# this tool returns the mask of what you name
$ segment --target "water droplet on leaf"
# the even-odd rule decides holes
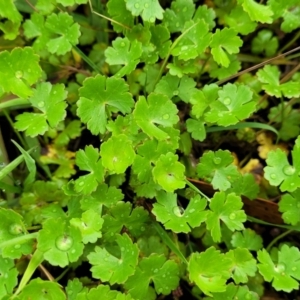
[[[231,213],[229,216],[229,219],[234,220],[236,218],[236,214],[235,213]]]
[[[21,245],[19,244],[17,244],[13,247],[16,249],[20,249],[21,247]]]
[[[188,47],[187,46],[183,46],[182,45],[181,50],[184,51],[188,50]]]
[[[231,99],[229,98],[225,98],[224,101],[225,106],[226,105],[230,105],[231,103]]]
[[[15,77],[19,79],[23,77],[23,72],[21,71],[16,71],[15,73]]]
[[[155,18],[153,17],[151,17],[150,20],[151,23],[154,23],[155,22]]]
[[[144,5],[145,8],[148,8],[149,6],[148,2],[147,4],[146,2]]]
[[[80,183],[79,181],[79,186],[83,186],[84,184],[84,182],[82,180]]]
[[[215,157],[213,160],[214,163],[218,165],[219,164],[221,163],[222,159],[219,157]]]
[[[284,264],[283,263],[279,263],[277,266],[276,270],[279,274],[280,273],[284,272],[286,268]]]
[[[277,178],[276,174],[272,173],[270,176],[271,179],[276,179]]]
[[[22,226],[19,224],[12,224],[9,228],[9,233],[13,235],[18,235],[23,232]]]
[[[184,213],[184,209],[182,207],[176,206],[173,208],[173,212],[176,216],[181,217],[182,217],[182,216]]]
[[[176,90],[174,92],[173,90],[173,95],[176,96],[180,93],[178,92],[180,91]]]
[[[40,108],[44,107],[44,102],[42,101],[37,104],[39,108],[40,106]]]
[[[170,119],[168,118],[170,117],[169,114],[164,114],[163,117],[164,120]]]
[[[55,243],[57,248],[58,249],[62,251],[67,251],[72,247],[73,243],[73,238],[67,235],[64,235],[57,238]]]
[[[285,166],[283,169],[283,173],[288,176],[290,176],[294,174],[295,172],[295,168],[292,166]]]
[[[139,3],[135,3],[134,7],[137,9],[141,6],[140,5]]]

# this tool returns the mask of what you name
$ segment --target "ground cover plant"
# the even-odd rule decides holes
[[[297,43],[300,35],[300,4],[298,0],[277,1],[231,0],[200,1],[186,0],[50,0],[1,0],[0,5],[0,258],[0,299],[68,299],[72,300],[113,299],[139,300],[172,299],[299,299],[300,263],[299,239],[300,223],[300,118],[299,110],[300,80]]]

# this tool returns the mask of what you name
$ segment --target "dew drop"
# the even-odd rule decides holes
[[[157,273],[158,271],[158,269],[156,269],[152,272]]]
[[[16,249],[20,249],[21,247],[21,245],[19,244],[17,244],[13,247]]]
[[[180,91],[176,90],[174,92],[173,90],[173,95],[176,96],[180,93],[178,92]]]
[[[181,51],[185,51],[189,49],[188,48],[187,46],[182,46],[181,49]]]
[[[175,25],[177,27],[181,26],[180,25],[178,21]]]
[[[73,255],[75,253],[75,249],[72,249],[71,252]]]
[[[23,232],[22,226],[19,224],[12,224],[9,228],[9,233],[13,235],[18,235]]]
[[[6,162],[1,162],[0,164],[0,168],[4,168],[6,164],[4,163]]]
[[[79,186],[83,186],[84,184],[84,182],[82,180],[80,183],[79,181]]]
[[[224,101],[225,106],[226,105],[230,105],[231,103],[231,99],[229,98],[225,98]]]
[[[270,175],[271,179],[276,179],[277,178],[276,174],[273,173]]]
[[[176,216],[181,217],[182,217],[184,213],[184,209],[182,207],[176,206],[173,208],[173,212]]]
[[[248,299],[246,300],[250,299],[249,300],[252,299],[252,295],[249,293],[247,293],[245,297],[245,299]]]
[[[62,251],[67,251],[72,247],[73,243],[73,238],[69,236],[65,235],[64,235],[57,238],[55,243],[57,248],[58,249]]]
[[[39,108],[40,106],[40,108],[44,107],[44,102],[42,101],[37,104]]]
[[[222,159],[219,157],[215,157],[213,160],[214,164],[218,164],[216,165],[220,164]]]
[[[164,114],[163,117],[164,120],[166,120],[170,118],[169,114]]]
[[[21,185],[21,181],[20,180],[16,180],[15,184],[18,186]]]
[[[276,270],[279,274],[280,273],[284,272],[286,268],[284,264],[283,263],[279,263],[277,266]]]
[[[153,17],[151,17],[150,20],[151,23],[154,23],[155,22],[155,18]]]
[[[144,5],[145,8],[148,8],[149,6],[148,2],[147,4],[146,2]]]
[[[123,247],[121,247],[121,251],[125,251],[125,248]]]
[[[125,45],[125,42],[121,42],[120,46],[123,47],[125,47],[126,43]]]
[[[294,174],[295,172],[295,168],[292,166],[285,166],[283,169],[283,173],[288,176],[290,176]]]
[[[234,220],[236,218],[236,214],[235,213],[231,213],[229,216],[229,219]]]
[[[19,79],[23,77],[23,72],[21,71],[16,71],[15,73],[15,77]]]
[[[296,271],[297,269],[298,268],[294,267],[293,266],[292,271]]]
[[[141,6],[140,5],[139,3],[135,3],[134,7],[137,9]]]

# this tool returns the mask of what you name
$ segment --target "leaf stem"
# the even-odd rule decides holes
[[[101,73],[96,64],[87,56],[80,50],[77,46],[73,45],[73,48],[81,57],[92,69],[98,73]]]
[[[186,181],[185,179],[187,185],[196,192],[200,194],[202,196],[208,200],[209,203],[211,200],[209,197],[199,190],[196,186],[186,179]]]
[[[198,22],[197,22],[183,32],[174,42],[170,48],[168,53],[163,62],[159,71],[159,73],[157,77],[153,86],[155,88],[156,85],[160,79],[165,68],[172,51],[174,51],[173,50],[184,36],[193,28],[197,25],[198,25]]]
[[[295,230],[291,229],[289,230],[288,230],[279,235],[271,241],[267,247],[266,246],[266,251],[268,251],[268,253],[276,242],[277,244],[277,241],[288,235]]]
[[[35,271],[44,259],[43,256],[43,252],[39,251],[41,250],[36,249],[36,250],[32,256],[23,276],[19,285],[17,289],[13,295],[12,298],[15,298],[22,290],[26,285]]]
[[[30,104],[28,100],[26,99],[16,98],[18,99],[14,99],[10,100],[0,103],[0,110],[6,108],[14,107],[19,106],[27,105]]]
[[[241,71],[235,74],[224,79],[220,80],[215,83],[218,85],[220,85],[230,80],[240,76],[241,75],[257,69],[277,59],[281,57],[283,57],[292,53],[300,50],[300,46],[297,47],[289,51],[282,54],[276,56],[270,59],[268,59],[261,63],[255,65],[251,67]]]

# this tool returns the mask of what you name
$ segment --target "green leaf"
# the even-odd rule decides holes
[[[239,33],[246,35],[254,31],[257,26],[257,23],[252,21],[247,13],[239,6],[235,6],[231,11],[229,15],[225,15],[225,20],[227,25]]]
[[[30,86],[37,82],[41,75],[42,71],[39,65],[39,57],[34,53],[33,49],[29,47],[23,48],[14,48],[11,52],[5,51],[0,52],[0,79],[1,77],[0,86],[4,92],[10,92],[22,98],[26,98],[32,95],[32,90]]]
[[[156,293],[166,295],[170,294],[172,290],[176,289],[179,283],[179,272],[178,265],[174,261],[170,260],[166,260],[165,255],[151,254],[150,256],[142,259],[136,269],[134,274],[125,282],[125,287],[134,299],[145,299],[150,285],[153,281]]]
[[[55,15],[54,13],[47,17],[45,24],[45,26],[55,37],[50,39],[47,44],[47,47],[50,53],[54,53],[60,55],[62,55],[70,51],[74,45],[78,44],[79,40],[80,32],[80,26],[76,23],[74,23],[73,19],[70,15],[66,13],[61,12]]]
[[[169,29],[171,33],[183,31],[184,26],[186,22],[191,20],[195,11],[195,5],[192,0],[176,0],[171,2],[171,9],[167,8],[164,14],[163,24]]]
[[[248,282],[248,276],[252,277],[255,275],[257,267],[256,266],[256,261],[248,250],[243,248],[237,248],[226,253],[226,257],[230,259],[232,262],[232,279],[233,277],[235,283],[237,284],[244,283]]]
[[[97,286],[99,287],[90,289],[87,295],[83,294],[85,295],[81,296],[85,298],[76,298],[76,300],[82,299],[95,300],[101,299],[102,300],[135,300],[129,295],[127,295],[122,293],[115,290],[111,290],[109,286],[101,284]]]
[[[224,191],[230,188],[235,180],[240,177],[240,173],[238,172],[237,167],[232,164],[234,159],[228,150],[219,150],[215,152],[209,151],[203,154],[197,167],[197,173],[199,177],[204,179],[208,181],[213,185],[214,189],[218,189]]]
[[[24,35],[29,39],[36,38],[32,46],[36,51],[42,52],[46,47],[47,43],[49,40],[51,35],[49,31],[45,26],[45,18],[42,14],[38,13],[32,13],[29,20],[27,18],[23,25],[24,31]]]
[[[102,158],[102,163],[104,167],[117,174],[121,174],[125,172],[125,171],[133,162],[136,154],[135,153],[132,146],[132,143],[128,137],[124,133],[116,136],[112,136],[109,140],[101,144],[100,150],[100,154]],[[122,149],[122,151],[119,150]]]
[[[191,96],[190,102],[192,105],[192,111],[191,115],[196,117],[197,119],[201,118],[204,114],[204,113],[209,106],[209,104],[217,99],[218,95],[219,88],[216,84],[213,84],[209,85],[205,85],[203,89],[195,91]]]
[[[74,120],[68,123],[68,124],[61,133],[59,133],[57,137],[55,139],[55,144],[59,146],[64,146],[68,145],[71,139],[76,139],[74,138],[80,137],[82,129],[83,129],[81,126],[81,122],[78,120]]]
[[[279,148],[268,153],[268,158],[266,159],[267,165],[264,169],[265,173],[264,172],[264,177],[269,181],[271,185],[276,186],[280,186],[280,190],[284,192],[285,191],[293,192],[300,187],[300,138],[299,136],[295,142],[295,145],[292,151],[293,166],[289,164],[286,153]]]
[[[81,203],[81,208],[84,210],[92,210],[98,212],[100,215],[102,210],[102,205],[106,206],[107,207],[111,207],[117,203],[119,201],[123,200],[124,196],[121,190],[113,186],[108,186],[107,184],[103,183],[99,185],[98,186],[96,190],[96,191],[91,194],[91,197],[86,197],[80,201]]]
[[[258,251],[258,260],[259,262],[258,267],[259,271],[267,282],[271,282],[273,287],[277,290],[280,291],[290,292],[299,288],[299,283],[294,279],[300,280],[300,253],[297,247],[290,247],[284,244],[278,252],[278,259],[275,263],[265,249]]]
[[[263,247],[263,240],[261,236],[257,234],[254,230],[248,228],[240,232],[234,232],[232,236],[231,243],[235,248],[246,248],[251,251],[257,251]]]
[[[216,123],[222,126],[227,126],[235,124],[239,121],[245,119],[251,115],[255,111],[256,107],[256,102],[251,99],[253,94],[250,88],[244,85],[237,85],[229,83],[224,86],[223,89],[218,92],[219,98],[215,101],[210,104],[211,110],[205,114],[205,119],[207,122]]]
[[[7,209],[1,208],[0,211],[0,227],[1,233],[0,238],[0,242],[6,242],[15,238],[24,236],[28,233],[23,222],[23,218],[17,213],[11,209]],[[29,240],[21,243],[17,242],[14,244],[6,246],[1,249],[1,254],[3,258],[13,258],[11,259],[19,258],[23,255],[29,255],[32,251],[33,245],[33,241]]]
[[[0,6],[0,15],[2,22],[0,22],[0,28],[4,33],[4,38],[10,40],[15,40],[19,33],[19,28],[22,20],[22,16],[15,5],[13,0],[9,0],[7,1],[1,1]]]
[[[206,138],[205,123],[205,122],[201,120],[187,119],[186,122],[187,131],[191,133],[192,138],[196,140],[202,141]]]
[[[213,34],[212,39],[210,45],[212,49],[211,52],[213,56],[213,59],[219,64],[225,67],[228,67],[230,62],[229,57],[228,59],[228,54],[238,53],[239,51],[239,47],[241,47],[243,42],[242,41],[237,35],[235,30],[230,28],[225,28],[221,30],[219,29],[215,30],[217,31]]]
[[[222,292],[226,290],[226,281],[230,276],[231,260],[227,258],[224,254],[220,253],[221,252],[213,247],[211,247],[200,253],[195,252],[191,255],[188,266],[189,276],[190,280],[195,283],[200,288],[203,293],[207,295],[212,296],[211,292]]]
[[[18,281],[18,272],[15,266],[13,259],[4,258],[0,255],[0,272],[3,276],[0,276],[0,296],[2,300],[4,296],[5,296],[12,293],[15,286],[17,285]]]
[[[283,96],[289,98],[296,97],[300,97],[299,84],[298,82],[289,81],[282,84],[280,84],[280,74],[281,74],[277,66],[266,65],[264,68],[258,71],[257,74],[258,80],[264,84],[262,86],[266,93],[274,97],[281,98],[283,94]]]
[[[159,94],[151,93],[146,101],[145,97],[140,96],[138,101],[136,103],[135,108],[133,112],[134,118],[139,127],[150,137],[154,137],[159,140],[163,140],[167,138],[168,134],[154,124],[162,125],[164,127],[171,127],[178,122],[179,119],[177,115],[178,111],[176,107],[169,98],[164,95]]]
[[[126,4],[124,0],[109,0],[107,4],[108,13],[112,18],[114,20],[128,27],[132,27],[134,24],[134,18],[132,14],[126,9]],[[122,26],[113,22],[111,24],[116,32],[121,32],[125,30],[126,29]]]
[[[72,280],[68,280],[68,283],[65,289],[66,289],[67,299],[70,300],[74,300],[79,299],[76,297],[83,293],[85,294],[88,292],[88,288],[83,286],[82,282],[80,282],[78,278],[76,278]]]
[[[80,118],[82,122],[87,124],[88,129],[95,135],[101,133],[105,133],[105,128],[107,123],[107,119],[112,112],[130,113],[134,103],[132,96],[128,91],[128,86],[123,79],[111,77],[111,79],[101,75],[97,75],[96,77],[86,79],[83,84],[83,87],[79,90],[80,98],[76,105],[78,105],[77,114]]]
[[[150,27],[151,35],[151,41],[156,48],[158,54],[161,58],[165,58],[168,54],[172,43],[170,39],[170,33],[168,29],[165,26],[161,25],[156,25],[158,26],[154,26]]]
[[[194,24],[192,20],[186,23],[184,28],[184,32],[180,40],[176,46],[172,48],[171,54],[174,56],[178,56],[178,58],[185,61],[196,58],[204,52],[209,45],[211,37],[211,33],[209,33],[208,25],[202,20]]]
[[[94,278],[98,278],[105,282],[109,282],[111,285],[117,283],[123,283],[127,280],[129,276],[133,274],[136,266],[138,262],[138,248],[136,244],[133,244],[131,240],[127,234],[122,235],[118,234],[115,237],[116,243],[118,244],[120,251],[120,257],[117,257],[111,254],[104,248],[96,247],[94,252],[92,252],[87,256],[89,261],[92,265],[91,271]]]
[[[113,47],[108,47],[105,51],[106,62],[110,65],[125,65],[114,75],[118,77],[123,77],[124,75],[129,74],[135,69],[137,65],[140,61],[140,58],[142,54],[142,45],[139,41],[135,40],[130,42],[128,38],[122,38],[118,37],[117,39],[112,42]]]
[[[262,29],[264,30],[259,31],[257,35],[252,41],[251,45],[251,49],[254,54],[259,54],[264,53],[268,57],[274,56],[276,54],[279,44],[278,39],[275,35],[274,37],[272,31],[266,29]]]
[[[232,231],[237,230],[243,230],[244,228],[243,222],[245,222],[247,218],[245,212],[241,209],[243,205],[241,198],[232,193],[232,194],[227,195],[223,192],[216,192],[209,205],[211,211],[208,212],[206,221],[207,227],[211,232],[212,237],[215,242],[221,242],[221,232],[220,221],[224,222],[228,228]]]
[[[185,169],[184,165],[178,162],[178,156],[173,154],[169,152],[165,155],[161,155],[156,163],[156,164],[152,171],[153,176],[155,180],[164,190],[168,192],[172,192],[177,189],[184,188],[185,186],[185,174],[184,176]]]
[[[31,300],[48,299],[64,300],[66,299],[65,295],[60,286],[58,283],[49,281],[44,281],[40,278],[36,278],[36,279],[31,280],[28,285],[27,284],[19,295],[20,299],[33,299]]]
[[[82,241],[84,244],[91,243],[95,243],[102,235],[100,231],[101,228],[104,221],[97,212],[96,212],[92,210],[88,210],[83,213],[81,218],[74,218],[70,220],[70,224],[78,228],[81,232],[82,237]]]
[[[115,240],[115,234],[121,232],[124,227],[129,231],[132,236],[137,237],[141,235],[146,230],[145,226],[146,226],[149,219],[148,212],[141,207],[137,207],[133,209],[131,204],[128,202],[119,202],[109,210],[103,218],[104,220],[103,229],[103,233],[104,237],[108,240]]]
[[[182,100],[187,103],[189,103],[191,97],[193,93],[194,93],[198,90],[194,87],[196,86],[196,82],[191,78],[187,76],[182,76],[184,77],[180,78],[173,76],[168,73],[168,74],[161,79],[156,86],[154,91],[155,93],[159,93],[165,95],[170,99],[177,96],[178,97]]]
[[[214,28],[216,24],[214,20],[216,17],[216,13],[213,8],[208,8],[206,4],[202,5],[199,5],[194,15],[193,19],[196,23],[197,22],[201,20],[205,21],[205,22],[209,27],[210,30]],[[186,3],[186,1],[183,2]]]
[[[76,4],[84,4],[88,2],[88,0],[56,0],[56,2],[61,4],[65,6],[72,6]]]
[[[204,211],[207,203],[205,199],[201,199],[198,195],[190,200],[188,206],[184,209],[177,204],[177,198],[176,194],[168,193],[162,191],[158,192],[156,197],[157,201],[153,206],[152,212],[156,217],[157,221],[162,222],[165,228],[171,230],[176,233],[182,232],[187,233],[191,231],[191,229],[196,227],[206,220],[206,211]]]
[[[256,183],[254,175],[250,173],[247,173],[242,175],[242,176],[238,178],[232,183],[232,187],[226,191],[227,194],[232,193],[234,193],[239,196],[245,196],[251,200],[255,199],[257,196],[259,192],[259,185]]]
[[[133,16],[141,16],[143,20],[144,21],[148,21],[152,23],[154,23],[156,18],[160,20],[163,19],[163,12],[164,12],[158,0],[139,0],[138,2],[135,0],[125,0],[126,4],[126,8],[131,12]]]
[[[300,189],[297,189],[297,190],[290,194],[284,194],[281,199],[279,203],[279,211],[283,213],[282,216],[283,219],[286,224],[297,225],[300,221]]]
[[[38,135],[42,135],[51,128],[56,128],[61,121],[65,118],[66,114],[66,110],[67,105],[65,100],[67,96],[67,92],[66,92],[63,84],[52,85],[48,82],[38,84],[36,89],[34,89],[33,95],[29,99],[29,101],[32,105],[42,113],[27,113],[19,114],[16,118],[15,128],[20,131],[25,131],[26,135],[33,137]]]
[[[248,13],[252,21],[255,21],[263,23],[272,23],[272,17],[273,13],[269,6],[265,6],[263,5],[258,3],[253,0],[239,0],[238,2],[242,4],[243,9]]]
[[[285,141],[287,141],[298,136],[300,133],[300,117],[299,113],[297,109],[294,109],[290,103],[286,101],[281,103],[278,106],[274,106],[270,108],[270,112],[268,115],[269,120],[277,123],[280,125],[279,134],[281,139]]]
[[[47,220],[43,224],[43,229],[39,231],[39,234],[37,239],[38,243],[37,247],[40,251],[44,253],[44,258],[51,264],[55,266],[65,267],[71,262],[76,262],[83,252],[83,245],[81,241],[81,234],[79,229],[73,226],[68,224],[66,220],[62,218],[52,218]]]
[[[81,176],[75,181],[75,190],[84,194],[89,194],[96,190],[98,184],[102,182],[104,177],[105,172],[102,165],[102,161],[100,158],[98,150],[92,146],[86,146],[84,150],[80,150],[76,152],[76,164],[80,170],[89,172],[89,174]]]

